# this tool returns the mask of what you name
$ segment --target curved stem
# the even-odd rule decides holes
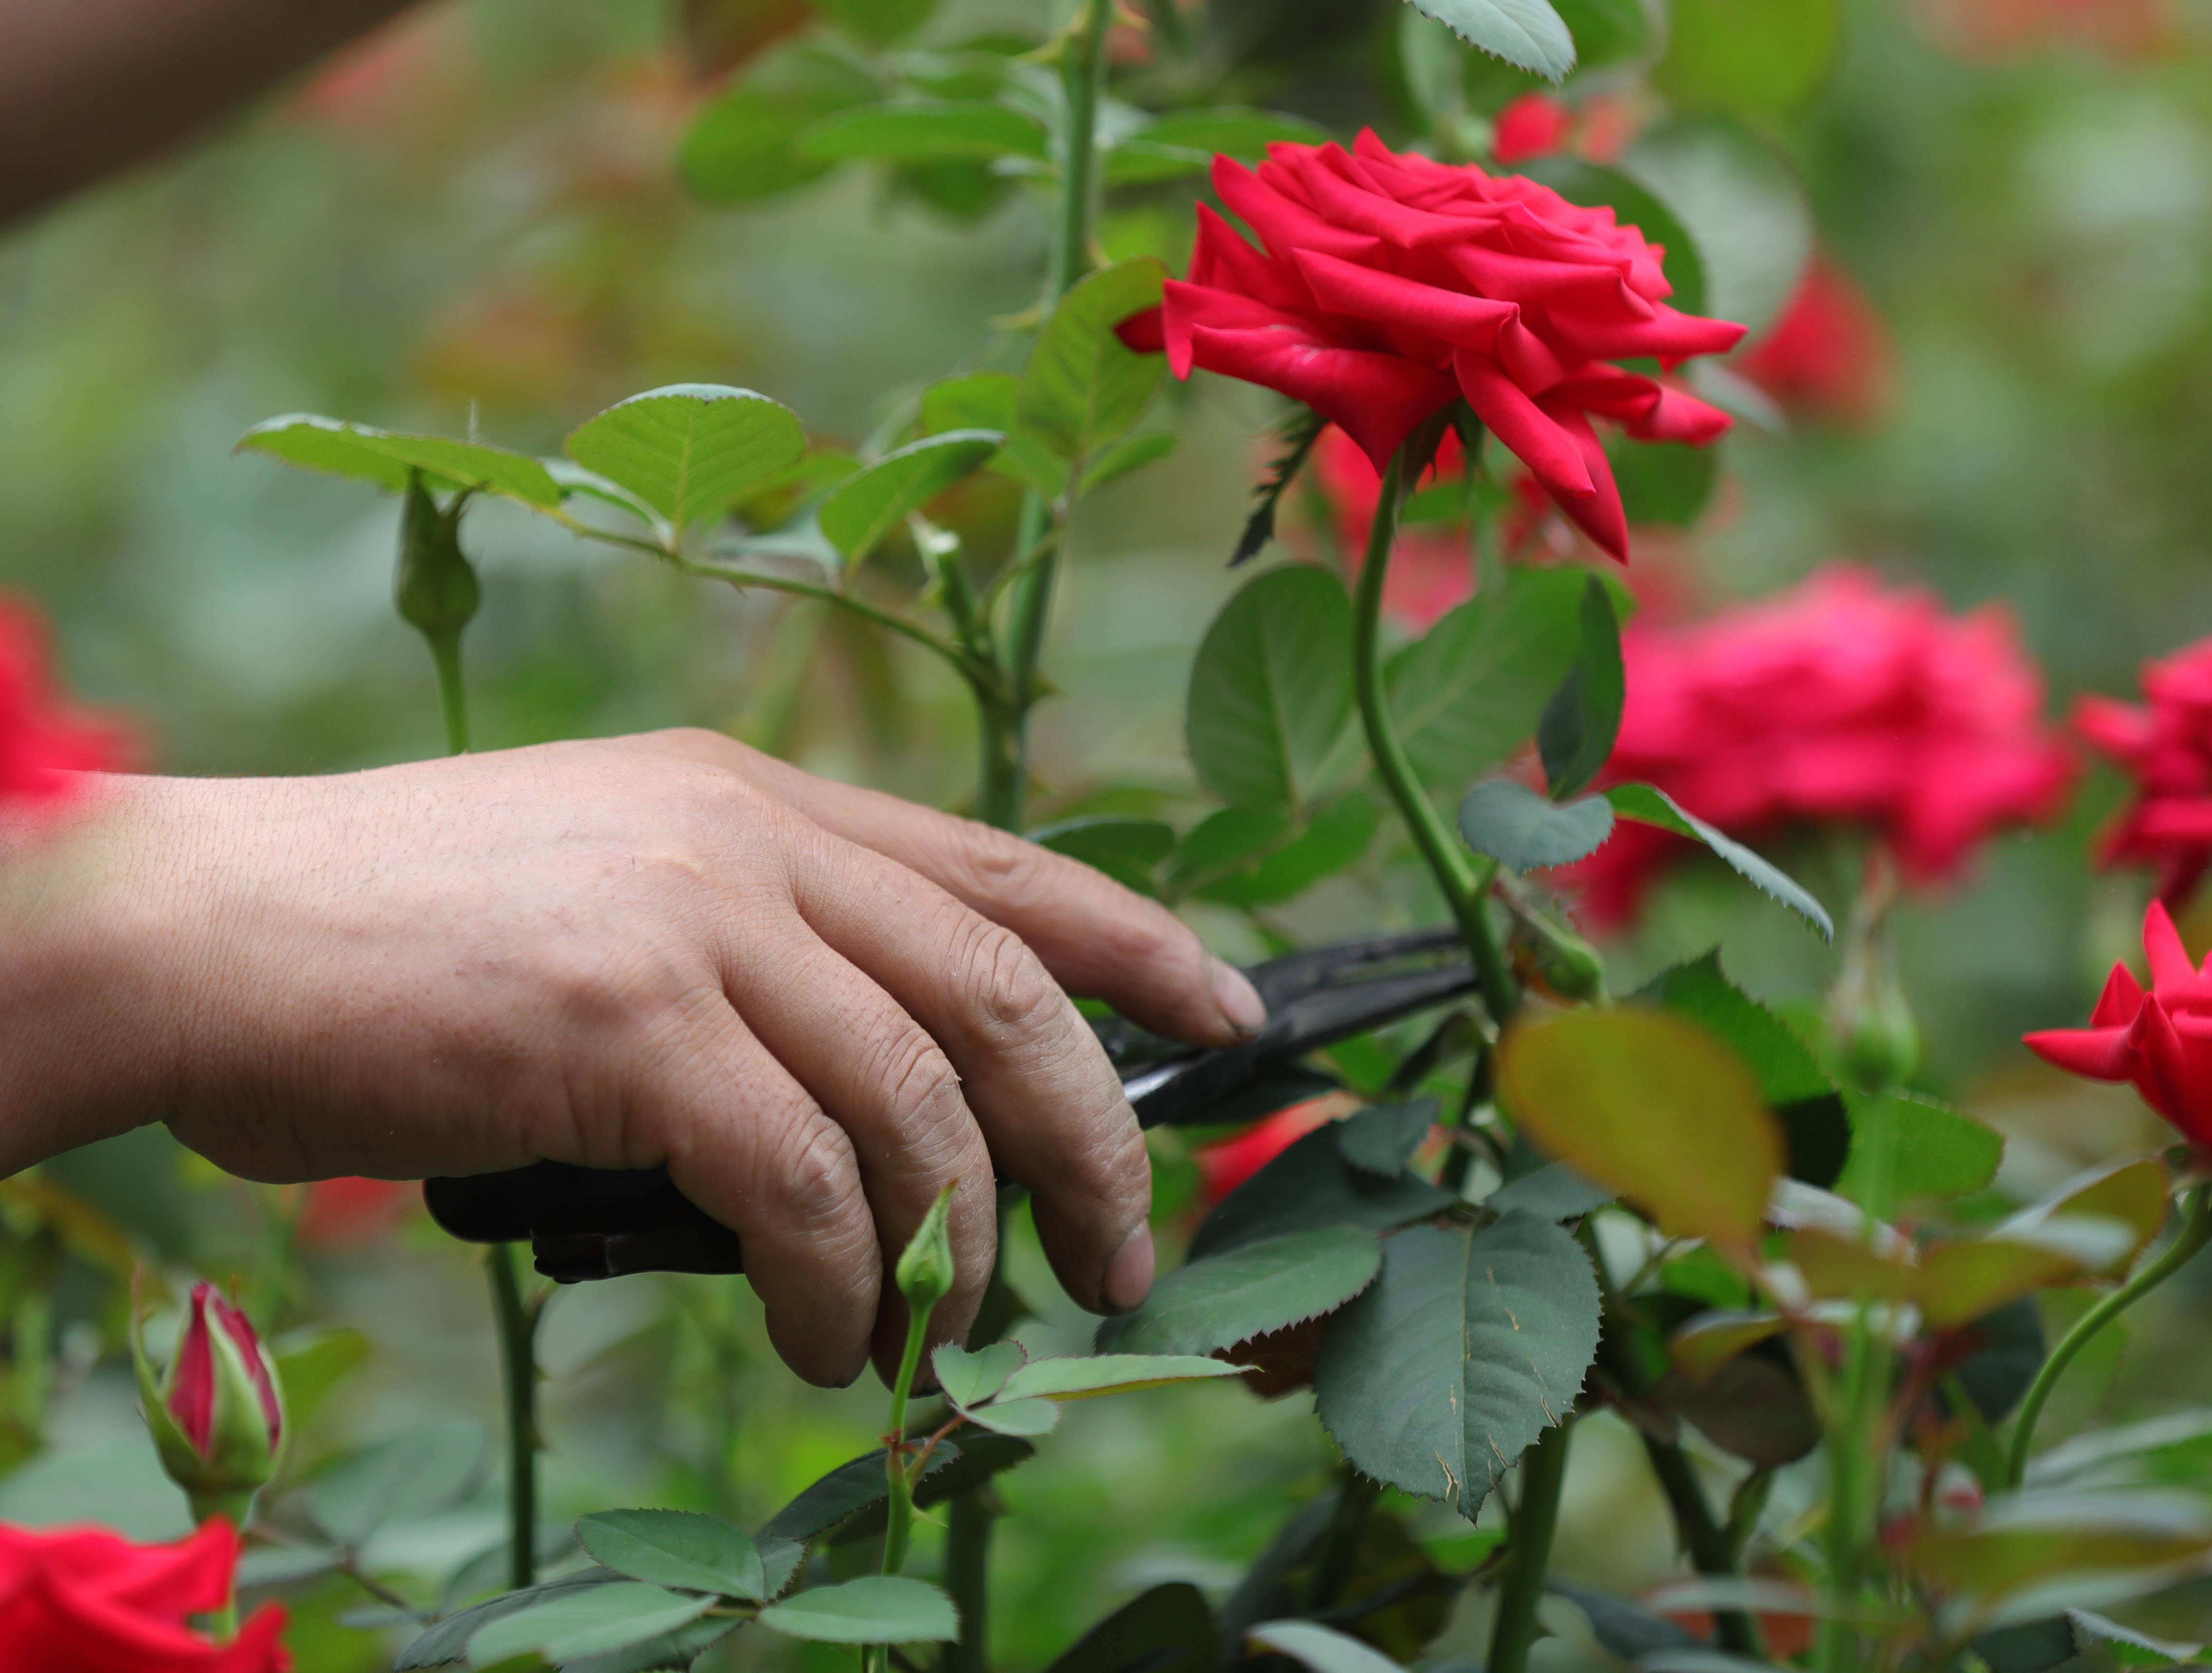
[[[471,744],[460,652],[460,630],[455,629],[449,631],[425,634],[436,672],[447,752],[451,756],[468,752]]]
[[[836,589],[783,576],[710,564],[658,552],[682,574],[696,578],[720,580],[739,588],[757,587],[833,605],[921,646],[945,660],[973,684],[978,672],[963,649],[916,624]]]
[[[504,1386],[508,1463],[509,1586],[517,1590],[534,1584],[536,1568],[535,1533],[537,1511],[534,1335],[537,1317],[523,1299],[512,1244],[495,1244],[486,1249],[486,1262],[495,1303]]]
[[[2035,1429],[2042,1410],[2060,1376],[2087,1344],[2114,1319],[2166,1281],[2212,1240],[2212,1184],[2199,1186],[2191,1197],[2177,1234],[2166,1249],[2081,1317],[2051,1353],[2025,1396],[2013,1433],[2008,1469],[2008,1484],[2020,1487],[2031,1454]]]
[[[1390,461],[1384,476],[1355,593],[1354,678],[1359,712],[1375,766],[1453,914],[1474,961],[1484,1002],[1494,1021],[1502,1023],[1518,1005],[1519,991],[1489,923],[1484,902],[1499,868],[1494,861],[1476,861],[1455,838],[1429,797],[1391,724],[1380,655],[1380,617],[1384,581],[1398,524],[1407,464],[1402,448]]]
[[[1540,1631],[1537,1614],[1555,1530],[1571,1444],[1571,1427],[1564,1422],[1547,1428],[1519,1460],[1522,1491],[1511,1518],[1508,1553],[1498,1590],[1498,1606],[1492,1629],[1485,1673],[1525,1673],[1529,1652]]]

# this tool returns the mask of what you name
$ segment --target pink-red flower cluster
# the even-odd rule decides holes
[[[228,1523],[216,1518],[176,1545],[137,1545],[99,1527],[37,1531],[0,1524],[0,1673],[287,1673],[291,1659],[278,1640],[286,1621],[283,1607],[271,1603],[255,1612],[232,1641],[221,1646],[189,1626],[190,1617],[219,1610],[231,1597],[239,1542]]]
[[[1353,147],[1275,143],[1256,172],[1217,156],[1212,181],[1222,201],[1261,240],[1257,250],[1204,205],[1188,279],[1167,283],[1162,313],[1124,323],[1125,341],[1163,344],[1177,377],[1198,367],[1256,383],[1310,405],[1347,431],[1379,471],[1422,421],[1462,396],[1501,444],[1526,463],[1545,490],[1604,551],[1625,561],[1627,533],[1620,496],[1592,419],[1613,421],[1638,440],[1709,443],[1729,428],[1728,416],[1674,386],[1610,362],[1646,356],[1667,364],[1733,348],[1742,328],[1670,308],[1661,248],[1616,222],[1611,208],[1582,208],[1531,180],[1392,152],[1369,131]]]
[[[0,599],[0,803],[50,806],[67,799],[76,783],[71,774],[116,766],[125,753],[119,732],[112,725],[83,716],[71,709],[50,678],[46,631],[37,617],[28,610]]]
[[[1978,845],[2002,826],[2046,820],[2057,812],[2075,774],[2069,751],[2042,720],[2042,681],[2001,605],[1952,617],[1924,591],[1884,588],[1870,573],[1842,566],[1822,571],[1789,593],[1681,630],[1632,623],[1622,635],[1627,699],[1607,781],[1652,782],[1693,813],[1742,840],[1767,836],[1796,822],[1869,826],[1888,843],[1907,876],[1924,881],[1953,873]],[[1580,886],[1588,914],[1601,922],[1631,917],[1653,873],[1687,845],[1645,826],[1625,827],[1561,879]]]
[[[2026,1035],[2024,1043],[2048,1062],[2070,1073],[2101,1081],[2131,1083],[2147,1103],[2195,1145],[2212,1148],[2212,958],[2201,968],[2191,964],[2166,905],[2154,900],[2145,916],[2144,947],[2152,983],[2148,992],[2124,964],[2115,964],[2087,1029],[2048,1031]]]
[[[2079,698],[2072,720],[2080,736],[2135,780],[2134,796],[2100,843],[2099,857],[2104,864],[2143,864],[2154,867],[2159,898],[2179,904],[2194,891],[2212,861],[2212,639],[2147,665],[2141,676],[2146,706],[2138,707],[2095,695]]]

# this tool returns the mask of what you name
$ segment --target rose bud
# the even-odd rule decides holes
[[[284,1440],[283,1402],[274,1364],[245,1316],[204,1281],[195,1285],[172,1360],[158,1382],[140,1329],[133,1331],[133,1349],[144,1413],[164,1469],[185,1490],[197,1521],[222,1514],[236,1527],[246,1526],[254,1494],[275,1473]]]

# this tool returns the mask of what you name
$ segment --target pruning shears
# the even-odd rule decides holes
[[[1244,968],[1267,1008],[1269,1023],[1255,1038],[1232,1048],[1202,1051],[1148,1032],[1115,1015],[1091,1023],[1143,1127],[1218,1124],[1249,1120],[1338,1086],[1298,1061],[1317,1049],[1449,1001],[1477,986],[1471,964],[1447,956],[1461,946],[1457,933],[1443,930],[1377,937],[1303,951]],[[537,1271],[563,1284],[655,1270],[731,1275],[744,1270],[739,1238],[682,1195],[663,1168],[612,1171],[545,1160],[514,1170],[424,1181],[425,1202],[435,1223],[453,1236],[472,1243],[531,1242]]]

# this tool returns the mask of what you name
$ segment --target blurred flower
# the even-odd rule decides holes
[[[1675,387],[1609,363],[1610,358],[1654,357],[1664,363],[1733,348],[1742,328],[1668,308],[1660,251],[1607,208],[1580,208],[1531,180],[1392,152],[1369,131],[1355,146],[1276,144],[1256,172],[1217,156],[1212,178],[1220,198],[1261,240],[1258,251],[1203,205],[1188,282],[1169,282],[1158,325],[1141,317],[1129,323],[1133,344],[1158,329],[1177,377],[1196,366],[1261,385],[1309,405],[1347,430],[1379,471],[1421,422],[1462,396],[1502,444],[1525,462],[1553,499],[1609,554],[1626,561],[1626,530],[1619,493],[1591,419],[1613,419],[1640,440],[1708,443],[1729,427],[1728,416]]]
[[[185,1491],[198,1520],[222,1514],[243,1526],[254,1494],[273,1475],[283,1446],[284,1429],[282,1400],[274,1365],[246,1316],[204,1281],[194,1287],[172,1362],[157,1383],[143,1338],[143,1327],[133,1331],[133,1349],[144,1413],[165,1472]]]
[[[1881,319],[1854,279],[1822,256],[1808,263],[1794,295],[1767,334],[1739,358],[1735,368],[1790,411],[1846,425],[1864,425],[1877,417],[1890,391],[1893,368],[1891,344]]]
[[[1650,782],[1733,836],[1754,840],[1796,822],[1863,824],[1885,839],[1908,879],[1926,881],[1952,873],[1998,828],[2052,818],[2071,784],[2075,765],[2061,739],[2043,723],[2041,674],[2020,648],[2010,614],[1994,605],[1955,617],[1919,589],[1885,590],[1870,573],[1841,566],[1822,571],[1790,592],[1683,629],[1632,623],[1622,634],[1627,701],[1607,780]],[[1646,827],[1623,827],[1589,859],[1557,874],[1581,887],[1588,914],[1601,923],[1630,918],[1653,873],[1689,845]]]
[[[1494,121],[1492,155],[1498,164],[1507,167],[1559,151],[1565,144],[1571,117],[1566,106],[1553,96],[1532,91],[1514,100],[1499,111]]]
[[[298,1236],[302,1243],[312,1246],[331,1247],[362,1244],[383,1237],[419,1198],[419,1189],[411,1183],[349,1177],[315,1181],[307,1185],[298,1225]]]
[[[46,630],[38,617],[29,609],[0,599],[0,802],[51,806],[71,797],[78,782],[70,774],[118,766],[125,755],[122,733],[116,725],[72,711],[50,677]]]
[[[1346,1105],[1341,1094],[1331,1093],[1288,1107],[1264,1119],[1237,1135],[1200,1148],[1194,1156],[1200,1171],[1202,1195],[1208,1205],[1218,1203],[1302,1136],[1343,1114]]]
[[[2106,866],[2136,862],[2154,867],[2159,899],[2178,905],[2193,892],[2212,861],[2212,639],[2146,665],[2140,679],[2148,706],[2138,707],[2093,694],[2078,699],[2072,720],[2079,735],[2136,781],[2134,798],[2099,843],[2099,860]]]
[[[1944,47],[1963,57],[1979,59],[2008,56],[2052,46],[2087,46],[2124,59],[2152,57],[2170,42],[2174,32],[2168,0],[1919,0],[1918,9],[1929,32]]]
[[[2197,1146],[2212,1148],[2212,958],[2202,968],[2192,965],[2165,903],[2154,900],[2145,916],[2144,947],[2152,983],[2148,994],[2124,964],[2115,964],[2086,1029],[2044,1031],[2024,1036],[2024,1044],[2047,1062],[2069,1073],[2100,1081],[2131,1083],[2148,1104]]]
[[[214,1519],[189,1538],[172,1545],[137,1545],[103,1528],[28,1530],[0,1524],[0,1673],[287,1673],[291,1658],[277,1640],[287,1619],[281,1605],[271,1603],[256,1611],[234,1640],[220,1646],[188,1627],[188,1617],[220,1610],[231,1598],[239,1539],[227,1523]]]

